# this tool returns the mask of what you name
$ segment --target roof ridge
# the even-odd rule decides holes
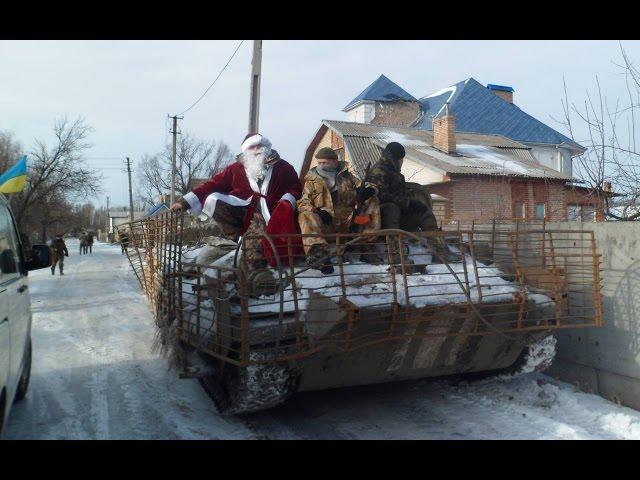
[[[391,95],[406,100],[411,100],[418,101],[416,98],[384,74],[380,74],[379,77],[370,84],[359,94],[344,107],[342,111],[345,111],[359,102],[367,100],[376,101],[384,101],[384,97]],[[378,86],[379,92],[374,87]]]

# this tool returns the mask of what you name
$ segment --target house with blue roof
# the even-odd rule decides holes
[[[320,148],[331,147],[360,179],[368,166],[376,162],[385,146],[391,142],[399,142],[404,145],[406,153],[402,166],[402,173],[408,181],[423,185],[432,196],[434,212],[439,223],[486,221],[495,220],[604,221],[604,199],[613,194],[609,191],[593,191],[580,185],[580,181],[573,176],[572,158],[584,152],[584,147],[525,112],[513,103],[514,89],[509,86],[490,84],[485,86],[472,78],[459,82],[422,97],[417,97],[403,89],[385,75],[381,75],[343,108],[348,121],[324,120],[307,148],[300,175],[302,181],[307,171],[315,165],[315,155]]]
[[[433,120],[444,115],[445,104],[449,105],[450,112],[455,118],[456,130],[460,132],[493,135],[500,135],[529,146],[534,157],[543,165],[570,176],[573,172],[571,158],[582,153],[586,150],[571,139],[530,115],[517,106],[513,100],[514,89],[512,87],[492,84],[483,85],[472,77],[417,99],[382,74],[377,80],[345,106],[343,111],[347,113],[347,120],[355,122],[433,130]]]

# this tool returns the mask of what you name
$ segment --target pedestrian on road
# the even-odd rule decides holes
[[[128,234],[124,233],[120,235],[120,239],[122,254],[125,254],[129,244],[129,238]]]
[[[79,254],[81,255],[84,253],[86,253],[86,234],[83,230],[79,237],[80,242],[79,245]]]
[[[63,270],[64,265],[63,264],[65,256],[69,256],[67,248],[65,243],[62,237],[62,234],[58,234],[52,242],[50,248],[52,263],[51,270],[53,275],[55,275],[55,267],[57,262],[59,266],[60,275],[64,275]]]
[[[93,234],[92,232],[88,232],[86,239],[87,248],[88,248],[90,254],[92,254],[92,247],[94,240]],[[86,249],[85,252],[86,254]]]

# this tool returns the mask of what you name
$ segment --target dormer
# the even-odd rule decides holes
[[[418,100],[385,76],[383,74],[343,108],[347,115],[347,120],[351,122],[385,125],[408,125],[419,116],[420,106]]]

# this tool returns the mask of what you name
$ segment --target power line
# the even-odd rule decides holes
[[[200,102],[220,77],[227,67],[236,54],[240,47],[244,42],[246,40],[242,40],[238,45],[229,59],[213,82],[209,86],[201,96],[189,107],[184,111],[176,116],[182,116]]]

